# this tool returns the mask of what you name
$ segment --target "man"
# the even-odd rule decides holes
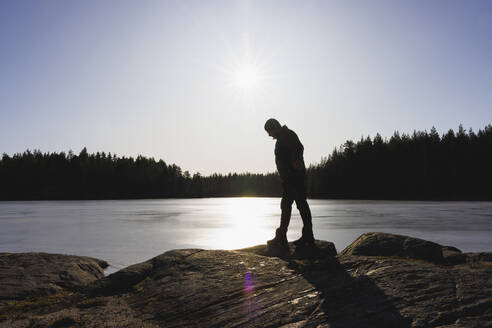
[[[276,119],[272,119],[267,120],[264,127],[267,132],[272,138],[277,140],[275,147],[275,159],[278,172],[282,181],[283,189],[283,194],[281,202],[281,218],[280,227],[276,229],[276,234],[274,239],[268,241],[268,245],[286,247],[288,242],[286,235],[291,216],[292,206],[294,200],[303,221],[302,237],[293,243],[297,246],[305,246],[314,244],[314,238],[312,228],[312,221],[311,212],[306,199],[306,170],[303,158],[303,154],[304,148],[295,132],[289,129],[286,125],[282,126]]]

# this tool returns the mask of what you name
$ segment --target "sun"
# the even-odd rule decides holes
[[[234,79],[234,82],[239,89],[246,92],[252,91],[258,88],[260,83],[260,74],[257,68],[253,66],[249,65],[245,65],[236,69],[233,75]]]
[[[229,51],[223,53],[223,57],[213,66],[219,72],[221,77],[228,92],[236,101],[251,108],[257,107],[260,102],[263,103],[268,96],[270,90],[273,84],[273,80],[279,76],[274,74],[272,65],[273,61],[265,55],[265,50],[255,47],[253,43],[249,38],[249,34],[245,32],[243,49],[233,49],[229,47]]]

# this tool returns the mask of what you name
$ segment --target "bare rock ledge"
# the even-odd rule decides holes
[[[102,277],[102,268],[107,264],[103,261],[82,257],[38,253],[20,254],[0,253],[0,327],[285,327],[492,327],[492,253],[463,253],[456,248],[409,237],[383,233],[368,233],[361,236],[338,255],[332,242],[316,241],[316,247],[297,249],[291,244],[288,252],[269,249],[264,245],[233,251],[190,249],[169,251],[147,261],[130,266],[106,277]]]

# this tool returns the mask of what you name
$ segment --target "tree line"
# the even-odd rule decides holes
[[[411,135],[396,132],[388,139],[383,139],[378,133],[374,138],[366,137],[356,142],[349,140],[336,149],[319,163],[308,168],[308,196],[315,198],[461,200],[492,200],[492,126],[488,125],[476,133],[471,130],[465,131],[460,124],[457,132],[451,130],[440,136],[434,127],[429,131],[416,131]],[[0,200],[68,199],[110,199],[219,197],[230,196],[280,196],[282,192],[281,183],[277,173],[258,174],[246,173],[213,174],[208,177],[183,171],[179,166],[143,156],[133,157],[120,157],[110,153],[100,152],[89,154],[85,148],[78,154],[61,152],[45,153],[37,150],[9,155],[4,153],[0,161]]]
[[[362,138],[357,142],[347,141],[316,165],[311,166],[308,171],[309,179],[309,193],[311,197],[320,198],[383,199],[462,200],[492,200],[492,127],[490,124],[476,133],[471,129],[466,131],[461,124],[456,133],[451,129],[441,137],[434,127],[429,131],[414,131],[412,135],[395,133],[386,141],[378,134],[373,138]]]
[[[109,199],[209,197],[232,196],[277,196],[281,193],[277,174],[253,174],[249,173],[224,175],[216,174],[204,177],[197,173],[192,175],[175,164],[168,165],[162,160],[141,156],[135,157],[119,157],[110,153],[100,152],[89,154],[85,148],[78,154],[61,152],[45,153],[37,150],[14,154],[12,157],[4,153],[0,161],[0,200],[73,199]]]

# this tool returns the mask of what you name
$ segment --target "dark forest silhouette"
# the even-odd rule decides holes
[[[457,132],[450,130],[441,137],[433,127],[430,132],[415,131],[412,135],[396,133],[385,141],[378,133],[373,139],[367,137],[355,142],[349,140],[316,165],[308,167],[308,195],[314,198],[389,199],[464,200],[492,200],[492,126],[488,125],[476,133],[471,130],[467,131],[460,125]],[[274,173],[262,174],[249,173],[202,176],[198,173],[192,175],[175,164],[169,165],[163,161],[141,156],[135,158],[102,153],[89,154],[85,148],[77,155],[70,151],[66,153],[43,153],[38,150],[15,154],[11,157],[5,153],[0,161],[0,200],[40,199],[105,199],[150,198],[213,197],[232,196],[280,196],[282,191],[278,175]]]
[[[451,129],[441,137],[433,126],[430,132],[415,131],[412,135],[395,133],[386,141],[378,134],[373,138],[363,138],[356,143],[348,141],[319,164],[311,167],[308,172],[309,176],[309,193],[311,197],[320,198],[388,199],[468,200],[492,200],[492,127],[489,123],[484,129],[475,133],[471,130],[465,131],[461,125],[456,133]]]

